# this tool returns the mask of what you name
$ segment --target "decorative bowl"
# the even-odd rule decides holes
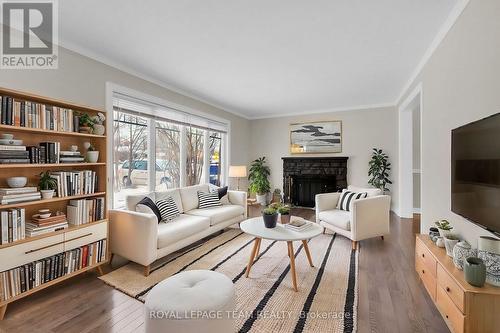
[[[9,187],[14,188],[20,188],[24,187],[27,183],[27,177],[10,177],[8,178],[7,179],[7,183]]]
[[[2,133],[0,137],[3,138],[1,139],[12,140],[14,136],[13,134],[5,133],[3,135]]]
[[[49,209],[42,209],[38,211],[39,213],[39,218],[44,219],[50,217],[52,213],[51,213]]]

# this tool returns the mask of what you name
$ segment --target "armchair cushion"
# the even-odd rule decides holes
[[[345,211],[351,211],[352,205],[354,201],[360,199],[368,197],[366,192],[355,192],[349,191],[344,189],[341,194],[339,201],[338,199],[337,209],[339,209]]]
[[[319,218],[320,220],[338,228],[345,229],[343,230],[350,231],[351,229],[351,212],[335,209],[323,211],[319,213]]]
[[[168,246],[188,237],[209,228],[210,222],[208,218],[204,217],[182,214],[168,223],[162,223],[158,224],[158,236],[157,245],[159,249]]]

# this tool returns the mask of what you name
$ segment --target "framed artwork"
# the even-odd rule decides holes
[[[342,152],[342,121],[319,121],[317,122],[299,123],[290,125],[290,150],[291,154],[307,154],[330,153],[338,153]]]

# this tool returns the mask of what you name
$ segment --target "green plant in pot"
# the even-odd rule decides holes
[[[271,206],[267,207],[262,212],[264,223],[266,228],[275,228],[277,223],[278,215],[277,209]]]
[[[79,126],[80,124],[79,131],[82,133],[93,133],[95,122],[95,118],[86,113],[80,113],[77,115],[79,118]]]
[[[449,222],[449,221],[443,219],[443,220],[436,221],[435,224],[437,227],[441,237],[445,237],[444,238],[451,234],[451,229],[452,231],[453,227]]]
[[[57,183],[56,179],[52,178],[49,171],[45,171],[40,174],[40,176],[39,185],[42,198],[43,199],[50,199],[53,197],[55,189],[57,188]]]
[[[256,194],[256,201],[262,205],[265,205],[267,202],[267,195],[271,188],[269,180],[270,172],[270,168],[266,164],[265,157],[261,157],[253,161],[250,166],[248,178],[249,182],[249,188],[251,192]]]
[[[372,157],[369,163],[369,169],[368,174],[370,178],[368,182],[371,185],[379,189],[384,193],[389,191],[388,184],[392,184],[392,182],[389,178],[389,172],[391,169],[391,164],[388,159],[389,159],[388,155],[383,152],[382,149],[373,148]]]
[[[290,209],[291,209],[289,205],[282,205],[278,208],[278,212],[280,215],[281,223],[284,224],[288,224],[290,221],[290,217],[291,217],[290,213]]]
[[[84,142],[84,148],[87,150],[86,155],[86,161],[89,163],[97,163],[98,161],[99,153],[93,145],[89,142]]]

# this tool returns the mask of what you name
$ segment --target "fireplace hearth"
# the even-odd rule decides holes
[[[347,187],[347,163],[348,157],[283,157],[283,189],[285,201],[295,206],[304,207],[315,207],[315,195],[320,193],[337,192]]]

